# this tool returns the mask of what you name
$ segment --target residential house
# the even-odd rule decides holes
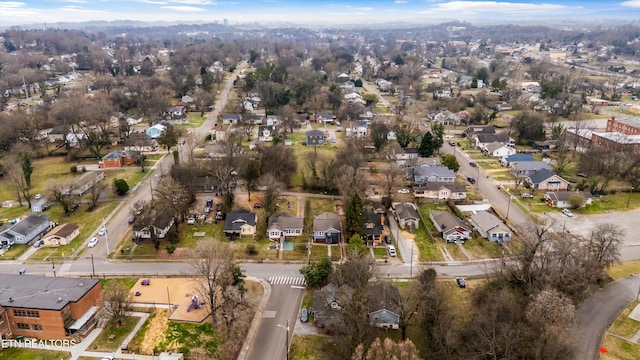
[[[448,243],[461,241],[462,242],[470,238],[471,231],[465,222],[456,216],[446,211],[430,211],[430,219],[435,227],[441,234],[444,240]]]
[[[230,240],[234,240],[242,236],[250,236],[255,237],[256,233],[257,218],[257,214],[241,208],[230,212],[226,216],[224,227],[224,232],[226,236],[230,238]]]
[[[488,239],[489,241],[501,243],[510,241],[512,236],[512,232],[502,221],[492,214],[486,211],[478,211],[470,217],[470,223],[478,233],[484,238]]]
[[[386,282],[379,282],[371,287],[368,298],[368,320],[370,325],[373,326],[388,329],[399,329],[400,321],[400,316],[402,313],[401,299],[398,288],[395,287]]]
[[[423,184],[429,182],[448,182],[453,183],[455,180],[455,172],[452,170],[444,166],[421,166],[413,169],[413,182],[417,184]]]
[[[322,242],[328,244],[338,244],[340,241],[342,228],[340,218],[336,213],[322,213],[314,217],[312,238],[314,242]]]
[[[88,171],[83,174],[79,177],[73,180],[63,187],[60,191],[64,194],[68,194],[70,193],[74,195],[81,196],[98,182],[104,178],[104,172],[100,171]]]
[[[148,137],[152,139],[156,139],[165,131],[166,127],[165,125],[160,124],[156,124],[146,129],[145,132]]]
[[[252,124],[257,125],[261,125],[263,124],[264,116],[260,114],[248,114],[250,115],[245,115],[245,120]]]
[[[243,108],[248,111],[252,111],[257,110],[259,106],[259,102],[251,98],[245,98],[243,101]]]
[[[414,196],[417,198],[422,198],[442,200],[458,200],[466,198],[467,192],[465,185],[452,182],[427,182],[422,185],[414,189]]]
[[[37,276],[24,275],[4,274],[0,285],[2,293],[0,300],[0,306],[6,310],[6,320],[11,329],[11,333],[14,338],[19,337],[58,340],[63,340],[74,334],[84,336],[95,327],[98,321],[97,313],[102,303],[102,287],[99,279]]]
[[[458,126],[461,124],[461,120],[459,116],[457,114],[453,113],[448,110],[446,110],[438,113],[434,116],[433,117],[432,121],[438,123],[445,125],[451,125]]]
[[[103,157],[99,162],[99,168],[107,169],[110,168],[119,168],[125,165],[137,164],[139,156],[139,151],[129,150],[115,150],[108,154]]]
[[[530,154],[513,154],[505,157],[501,158],[500,162],[503,166],[508,167],[512,165],[513,163],[517,162],[534,161],[533,156]]]
[[[372,210],[365,210],[364,215],[364,227],[363,225],[362,235],[364,239],[369,246],[375,245],[379,245],[381,241],[382,234],[384,226],[384,216],[375,212]]]
[[[499,102],[498,104],[497,102],[496,109],[499,111],[503,111],[512,110],[514,106],[507,102]]]
[[[82,133],[68,133],[66,136],[66,140],[68,144],[72,147],[79,147],[83,140],[85,139],[86,135]]]
[[[451,90],[447,89],[439,89],[434,92],[434,96],[438,98],[448,98],[453,97]]]
[[[43,197],[39,199],[34,199],[31,203],[31,209],[32,213],[37,214],[39,214],[44,211],[48,209],[52,206],[51,202],[49,201],[47,197]]]
[[[148,152],[153,152],[158,150],[159,148],[157,141],[148,137],[144,134],[140,133],[133,133],[130,137],[126,138],[122,144],[125,151]]]
[[[394,213],[399,225],[403,229],[407,230],[412,231],[419,228],[420,218],[415,204],[407,202],[402,202],[394,205]]]
[[[500,158],[516,154],[516,149],[510,146],[497,142],[492,142],[494,143],[485,144],[482,150],[486,155]]]
[[[506,134],[476,134],[475,137],[475,146],[480,149],[482,149],[486,146],[491,143],[497,142],[504,145],[515,146],[515,140],[511,138]]]
[[[258,141],[263,142],[269,142],[273,141],[274,136],[278,135],[277,134],[277,129],[275,125],[261,125],[258,129]]]
[[[521,161],[519,162],[514,162],[511,164],[510,171],[511,174],[517,177],[526,177],[542,170],[546,170],[551,171],[551,166],[547,162],[541,161]]]
[[[183,95],[181,99],[181,103],[185,104],[189,104],[193,102],[194,100],[191,96],[187,95]]]
[[[229,135],[229,131],[230,127],[229,125],[224,125],[218,124],[216,123],[212,128],[210,132],[211,140],[212,141],[218,142],[222,142],[226,141]]]
[[[344,328],[344,317],[341,312],[345,309],[347,304],[351,301],[353,291],[349,286],[345,284],[339,287],[332,283],[329,284],[313,292],[314,325],[330,333],[334,332],[335,330]]]
[[[27,244],[36,238],[40,236],[50,229],[51,225],[48,217],[43,215],[35,215],[33,214],[9,227],[0,234],[0,243],[4,245]]]
[[[528,176],[525,180],[531,187],[532,189],[537,190],[562,191],[566,191],[570,186],[569,182],[558,175],[546,169],[543,169],[539,171]]]
[[[415,159],[419,157],[419,153],[418,148],[402,148],[398,149],[394,149],[394,154],[396,161],[399,165],[404,165],[408,163],[411,159]]]
[[[466,137],[470,139],[479,134],[495,134],[495,127],[491,125],[471,125],[466,128],[463,132],[463,133]]]
[[[560,192],[549,192],[545,193],[544,198],[545,201],[549,206],[559,208],[574,208],[574,206],[570,200],[572,197],[576,197],[580,198],[583,203],[582,206],[591,205],[593,201],[593,195],[588,191],[562,191]]]
[[[275,126],[280,125],[281,121],[279,116],[275,115],[267,115],[266,120],[266,125],[269,126]]]
[[[165,119],[168,120],[177,120],[181,121],[185,119],[186,119],[186,114],[185,110],[183,106],[170,106],[165,113]]]
[[[316,118],[316,122],[320,123],[329,124],[334,124],[336,120],[335,116],[332,114],[317,114]]]
[[[346,135],[348,136],[363,137],[367,136],[368,131],[368,127],[369,121],[365,120],[358,120],[360,121],[356,121],[354,126],[346,129]]]
[[[222,117],[222,124],[228,125],[231,124],[237,124],[240,122],[241,118],[240,114],[223,114]]]
[[[136,221],[133,226],[133,232],[135,240],[138,241],[144,239],[161,239],[165,237],[174,224],[175,218],[168,212],[164,211],[161,209],[151,209],[150,212],[142,214],[142,221]]]
[[[391,130],[387,133],[386,137],[387,141],[396,141],[397,139],[397,134],[392,130]]]
[[[207,176],[200,177],[195,177],[195,192],[218,192],[219,190],[218,182],[215,178]]]
[[[304,218],[293,216],[283,212],[281,213],[274,215],[269,218],[267,230],[267,235],[270,240],[276,241],[290,237],[297,237],[302,235],[304,224]]]
[[[69,133],[69,126],[60,125],[54,127],[48,132],[47,137],[51,143],[63,141],[68,133]]]
[[[69,245],[79,234],[80,229],[78,225],[70,223],[67,223],[56,226],[42,238],[44,245],[53,246]]]
[[[143,118],[140,116],[131,116],[126,118],[126,121],[129,126],[132,126],[138,124],[143,121]]]
[[[327,137],[323,131],[319,130],[310,130],[305,133],[306,137],[306,145],[311,146],[321,145],[325,145],[327,142]]]

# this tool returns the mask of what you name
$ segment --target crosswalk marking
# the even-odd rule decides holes
[[[277,276],[275,277],[269,277],[268,281],[273,285],[295,285],[304,286],[305,284],[304,277],[302,276]]]

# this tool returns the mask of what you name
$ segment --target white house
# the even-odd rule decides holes
[[[497,142],[493,142],[488,144],[485,144],[481,151],[485,152],[489,156],[495,157],[502,158],[507,156],[516,154],[516,149],[510,146],[508,146],[502,143]]]

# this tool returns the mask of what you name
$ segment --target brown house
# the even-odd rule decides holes
[[[123,166],[128,165],[136,164],[139,155],[137,151],[127,150],[116,150],[102,157],[99,163],[99,168],[119,168]]]
[[[0,285],[0,307],[6,309],[6,317],[13,337],[21,336],[40,339],[64,339],[74,334],[83,336],[97,325],[97,313],[102,301],[102,288],[99,279],[87,279],[18,275],[3,275]]]
[[[50,245],[55,246],[66,245],[70,243],[79,233],[79,229],[78,225],[74,224],[67,223],[67,224],[58,225],[48,233],[42,238],[44,245]]]

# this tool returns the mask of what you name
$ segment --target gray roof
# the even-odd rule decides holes
[[[241,117],[240,114],[223,114],[222,117],[223,119],[236,120],[240,120]]]
[[[545,195],[548,197],[553,201],[568,201],[571,196],[574,195],[578,195],[582,196],[586,199],[592,199],[593,195],[588,191],[562,191],[558,192],[547,192]]]
[[[419,220],[420,218],[418,213],[413,204],[404,202],[399,204],[395,205],[395,210],[398,217],[398,218],[403,219],[413,218]]]
[[[496,150],[506,146],[504,143],[497,142],[494,142],[490,143],[485,146],[487,150],[487,151],[492,152]]]
[[[440,166],[442,165],[441,160],[439,157],[430,157],[424,158],[420,157],[418,158],[413,160],[413,165],[414,167],[421,166]]]
[[[363,235],[378,235],[382,234],[383,227],[382,224],[382,214],[377,214],[371,210],[366,210],[364,214],[364,222]]]
[[[398,288],[395,287],[385,282],[381,282],[372,286],[369,295],[369,313],[380,310],[387,310],[397,315],[400,315],[402,311],[401,304],[401,299]]]
[[[324,132],[320,130],[314,129],[315,130],[310,130],[305,132],[305,134],[307,137],[312,136],[324,136],[325,134]]]
[[[486,211],[479,211],[471,216],[471,220],[480,228],[485,231],[499,231],[506,232],[510,233],[511,231],[495,216]]]
[[[550,170],[551,170],[551,166],[547,163],[543,161],[524,161],[520,162],[514,162],[511,166],[514,170],[519,171],[539,171],[543,169]]]
[[[49,218],[44,215],[34,215],[32,214],[23,220],[14,225],[10,229],[15,232],[23,235],[27,235],[42,225],[49,222]]]
[[[511,155],[508,155],[505,160],[508,162],[522,161],[523,162],[529,161],[533,161],[533,156],[530,154],[515,154]]]
[[[7,274],[3,274],[0,284],[0,304],[4,307],[51,310],[61,310],[69,303],[78,301],[99,283],[99,279],[51,277]]]
[[[282,212],[281,213],[274,215],[269,218],[268,225],[268,229],[276,228],[281,230],[288,229],[303,229],[304,225],[304,220],[302,217],[298,217]]]
[[[426,167],[418,167],[414,168],[414,177],[417,176],[426,177],[435,176],[439,178],[455,178],[455,172],[452,170],[444,166],[430,166]]]
[[[328,230],[332,228],[338,230],[336,231],[341,231],[341,224],[340,219],[338,215],[334,213],[323,213],[314,217],[313,228],[314,232],[320,231],[324,231]]]
[[[243,225],[248,224],[252,226],[256,226],[256,214],[245,209],[238,209],[228,213],[225,220],[224,231],[239,231]]]
[[[138,156],[138,152],[137,151],[129,150],[114,150],[108,154],[103,157],[103,159],[120,159],[125,155],[130,158],[133,158]]]
[[[510,139],[508,135],[504,134],[490,134],[482,133],[475,136],[477,137],[477,138],[480,143],[488,143],[495,142],[508,143]]]
[[[444,232],[448,230],[453,228],[460,227],[465,229],[470,230],[467,224],[462,220],[456,216],[448,212],[444,211],[432,211],[431,213],[433,217],[441,228],[436,230],[440,232]]]

